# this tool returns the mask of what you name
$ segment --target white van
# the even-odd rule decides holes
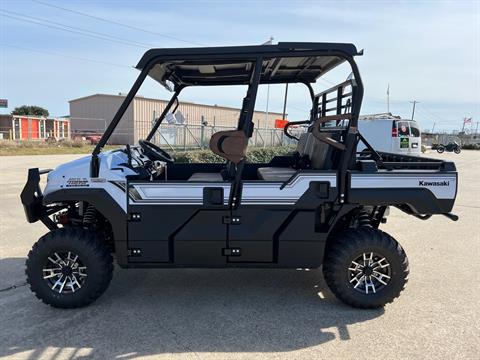
[[[402,119],[388,114],[379,114],[377,115],[368,115],[359,117],[358,126],[360,132],[375,150],[385,152],[409,155],[417,155],[421,154],[421,133],[417,122],[413,120]],[[361,141],[358,145],[357,151],[360,152],[366,148]]]

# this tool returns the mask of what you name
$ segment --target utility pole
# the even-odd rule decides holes
[[[265,131],[264,135],[265,137],[263,146],[265,149],[266,145],[266,136],[268,124],[269,104],[269,97],[270,83],[268,83],[267,86],[267,97],[266,102],[265,121]],[[265,42],[260,45],[272,45],[274,40],[273,36],[271,36],[268,41]]]
[[[479,123],[477,120],[476,125],[475,135],[476,134],[478,134],[478,129]]]
[[[409,102],[413,104],[412,115],[411,120],[414,120],[415,108],[416,104],[420,102],[416,101],[416,100]]]
[[[434,122],[432,129],[432,135],[434,133],[434,129],[435,129],[436,122]]]
[[[282,116],[282,120],[285,120],[286,114],[287,99],[288,93],[288,83],[286,83],[284,99],[284,103]],[[477,124],[478,126],[478,123]]]
[[[266,102],[265,121],[265,130],[264,135],[265,137],[263,146],[265,149],[266,145],[266,140],[268,125],[269,107],[269,96],[270,84],[268,84],[267,87],[267,97]]]

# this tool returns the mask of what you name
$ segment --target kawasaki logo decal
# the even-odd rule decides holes
[[[449,181],[429,181],[419,180],[419,186],[449,186]]]

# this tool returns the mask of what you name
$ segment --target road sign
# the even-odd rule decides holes
[[[8,108],[8,100],[6,99],[0,99],[0,108]]]

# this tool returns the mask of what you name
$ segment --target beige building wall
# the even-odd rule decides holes
[[[176,112],[181,111],[185,119],[185,123],[189,125],[201,125],[202,116],[209,126],[214,126],[220,130],[223,127],[233,128],[237,126],[240,113],[240,109],[191,103],[181,101]],[[134,101],[135,133],[135,142],[142,138],[146,137],[151,128],[154,115],[157,117],[162,113],[168,103],[167,101],[144,98],[137,97]],[[256,111],[253,118],[256,128],[265,128],[266,114],[263,112]],[[273,128],[275,119],[281,118],[282,114],[269,112],[267,123],[267,128]]]
[[[94,95],[70,101],[71,130],[73,134],[77,131],[94,131],[102,134],[111,121],[118,110],[125,97],[112,95]],[[109,141],[109,143],[118,144],[133,143],[134,138],[133,113],[133,104],[130,104],[120,122]]]
[[[108,125],[125,98],[125,95],[111,95],[98,94],[70,101],[70,111],[72,131],[90,130],[103,133],[104,127]],[[141,97],[135,97],[112,136],[110,143],[135,143],[140,139],[145,138],[151,129],[154,116],[159,117],[168,103],[168,101]],[[210,126],[214,126],[220,130],[224,128],[233,128],[237,126],[241,109],[184,102],[180,102],[178,109],[184,116],[186,125],[201,125],[202,117]],[[266,116],[265,112],[255,111],[253,119],[256,128],[265,129]],[[267,122],[267,128],[273,128],[275,119],[281,118],[282,114],[269,112]]]

